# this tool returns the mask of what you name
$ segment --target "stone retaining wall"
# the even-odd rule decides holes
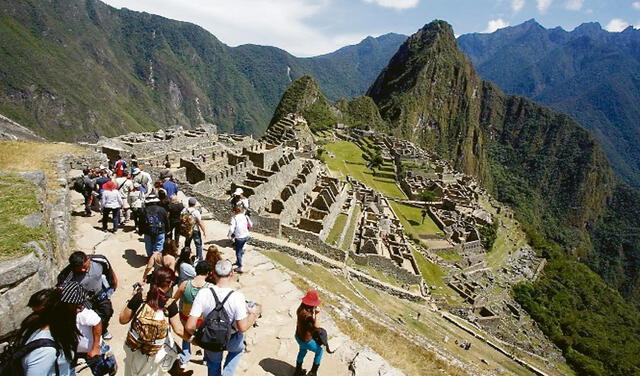
[[[356,264],[366,266],[370,266],[382,272],[395,278],[404,283],[411,284],[422,284],[422,278],[418,275],[414,274],[399,266],[391,259],[389,258],[377,255],[359,255],[354,252],[350,252],[350,258],[353,259]]]
[[[345,251],[331,246],[322,241],[319,235],[314,233],[290,226],[282,225],[282,236],[293,242],[311,249],[320,253],[325,256],[338,261],[344,262],[346,255]]]
[[[37,242],[33,241],[23,245],[32,251],[26,255],[5,261],[0,263],[0,317],[6,318],[0,321],[0,338],[4,338],[19,327],[20,323],[31,311],[27,306],[27,302],[32,294],[44,288],[48,288],[54,285],[58,273],[67,263],[67,259],[72,250],[70,242],[72,230],[69,189],[70,181],[65,178],[59,178],[54,189],[41,170],[36,172],[18,173],[22,178],[34,184],[37,188],[38,199],[41,205],[40,213],[45,225],[50,229],[51,239]],[[59,176],[67,176],[69,167],[78,167],[91,166],[95,163],[100,163],[101,157],[94,159],[84,157],[76,158],[69,155],[57,162],[56,168]]]

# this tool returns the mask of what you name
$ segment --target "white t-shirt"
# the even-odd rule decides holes
[[[99,324],[101,320],[97,313],[91,309],[85,308],[84,310],[77,314],[76,321],[77,328],[80,332],[79,340],[77,350],[78,353],[86,353],[92,348],[93,344],[93,327]]]
[[[201,221],[201,213],[194,207],[190,207],[186,209],[191,215],[194,219],[194,226],[193,230],[196,231],[200,231],[200,229],[197,223],[199,221]]]
[[[244,295],[240,291],[235,291],[230,288],[221,288],[217,286],[212,286],[220,302],[226,297],[229,292],[234,291],[225,303],[224,308],[228,315],[233,321],[233,326],[237,331],[236,321],[242,320],[248,316],[247,306]],[[209,288],[203,288],[198,293],[194,301],[190,312],[190,316],[206,318],[210,312],[214,309],[216,305],[215,300],[211,291]]]

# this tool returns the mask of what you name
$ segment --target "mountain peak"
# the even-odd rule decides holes
[[[602,32],[603,30],[599,22],[588,22],[580,25],[575,28],[572,32],[573,33],[579,34],[581,35],[586,34],[590,34]]]

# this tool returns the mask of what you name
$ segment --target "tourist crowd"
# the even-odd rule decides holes
[[[130,299],[119,312],[118,323],[129,326],[124,346],[125,358],[121,363],[125,375],[192,375],[183,367],[194,358],[193,345],[199,347],[210,376],[233,376],[245,349],[244,333],[252,328],[261,314],[261,306],[246,299],[242,292],[232,289],[232,277],[246,271],[243,264],[244,246],[249,241],[252,225],[248,200],[240,187],[234,190],[229,201],[230,220],[228,237],[233,243],[236,258],[235,263],[223,258],[214,244],[203,253],[206,230],[197,198],[189,197],[184,205],[179,196],[179,187],[174,180],[169,161],[154,182],[152,175],[140,168],[133,154],[129,164],[119,156],[111,165],[83,170],[83,175],[74,180],[73,188],[84,196],[84,215],[91,216],[100,211],[102,230],[116,232],[132,220],[130,229],[143,236],[147,262],[139,283],[134,284]],[[6,370],[30,376],[67,376],[86,368],[94,375],[115,375],[118,364],[107,342],[113,338],[109,329],[114,310],[111,300],[114,291],[119,288],[117,273],[105,256],[77,251],[70,255],[67,266],[59,273],[55,287],[39,291],[32,295],[28,305],[33,311],[22,323],[12,342],[0,357],[0,375]],[[317,292],[311,290],[304,297],[297,311],[296,340],[299,345],[295,374],[316,376],[323,353],[321,345],[326,343],[326,332],[320,328],[317,318],[320,301]],[[309,350],[315,353],[312,369],[307,373],[302,368],[303,359]]]

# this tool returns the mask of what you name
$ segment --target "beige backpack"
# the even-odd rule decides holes
[[[138,350],[143,354],[151,356],[155,355],[162,348],[168,333],[168,320],[162,311],[161,315],[146,303],[145,302],[135,315],[126,339],[126,345],[132,350]]]

